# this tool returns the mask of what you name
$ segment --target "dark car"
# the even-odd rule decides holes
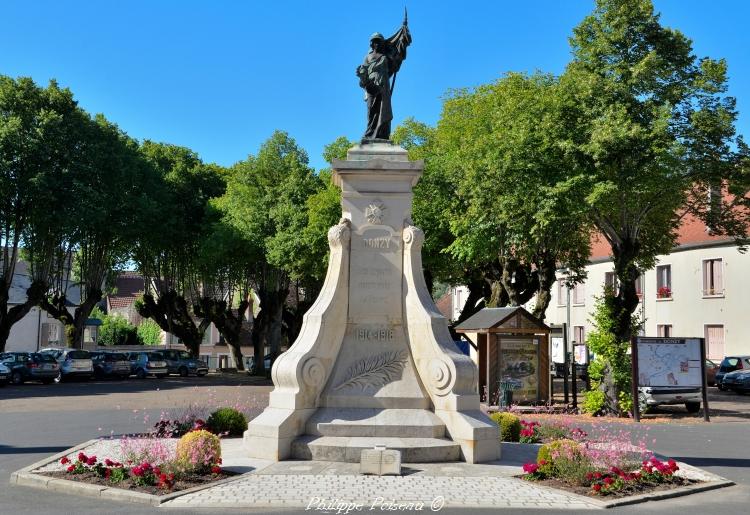
[[[95,351],[97,352],[91,352],[91,358],[93,362],[94,372],[94,376],[98,378],[116,377],[123,379],[129,377],[131,372],[131,367],[130,362],[126,354],[115,352]]]
[[[193,357],[187,352],[183,350],[169,349],[158,351],[164,358],[167,364],[169,374],[178,374],[184,377],[194,374],[200,377],[208,374],[208,365],[203,361]]]
[[[720,366],[708,358],[705,361],[706,381],[709,386],[715,386],[716,382],[716,374]]]
[[[158,352],[136,351],[138,352],[130,352],[128,355],[131,367],[131,373],[142,379],[150,375],[154,375],[159,378],[167,377],[168,373],[167,365],[163,356]]]
[[[738,370],[743,370],[750,369],[750,356],[728,356],[723,359],[715,376],[715,381],[719,389],[726,392],[727,388],[723,384],[723,379],[726,374]]]
[[[724,389],[733,391],[739,393],[745,393],[750,392],[750,369],[744,369],[727,373],[723,378],[722,383]]]
[[[247,375],[251,375],[255,374],[256,369],[255,364],[255,360],[254,356],[249,356],[245,358],[245,367]],[[272,367],[272,363],[271,354],[269,354],[264,357],[264,369],[266,373],[270,373]]]
[[[6,365],[10,372],[10,382],[14,384],[21,384],[27,381],[40,381],[46,384],[54,382],[59,373],[59,366],[56,360],[51,356],[47,354],[23,352],[9,352],[0,354],[0,361]]]

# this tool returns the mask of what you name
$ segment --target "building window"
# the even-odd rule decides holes
[[[557,282],[557,306],[565,306],[567,301],[567,291],[565,281],[566,280],[560,279]]]
[[[672,298],[671,271],[671,265],[660,265],[656,267],[657,285],[657,298],[662,299],[668,299]]]
[[[583,305],[585,302],[585,290],[584,283],[576,283],[573,289],[572,294],[572,303],[575,305]]]
[[[636,293],[639,298],[642,297],[643,293],[643,285],[644,281],[643,279],[644,275],[640,275],[636,278],[635,283],[635,287]]]
[[[703,296],[724,296],[723,279],[723,264],[722,259],[708,259],[703,261]]]
[[[614,296],[618,294],[618,286],[619,286],[616,273],[614,272],[605,272],[605,287],[613,292]]]
[[[722,360],[724,356],[724,325],[706,325],[705,328],[706,354],[708,358]]]
[[[660,325],[657,325],[657,335],[660,337],[672,337],[673,335],[673,329],[671,324],[664,324]]]
[[[573,326],[573,343],[581,344],[585,343],[585,330],[584,326]]]

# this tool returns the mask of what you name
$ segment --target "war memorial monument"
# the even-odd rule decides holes
[[[361,143],[348,151],[347,159],[333,161],[333,180],[342,192],[342,219],[328,231],[330,254],[325,283],[317,300],[305,316],[302,330],[293,345],[275,361],[272,372],[273,388],[267,409],[250,423],[244,437],[245,450],[251,457],[276,460],[293,459],[358,462],[363,450],[379,446],[400,451],[403,463],[444,462],[462,460],[471,463],[499,460],[498,426],[480,411],[476,365],[458,350],[449,334],[447,321],[436,308],[426,286],[422,270],[421,249],[425,234],[411,223],[412,190],[422,174],[424,162],[409,160],[406,151],[390,142],[391,100],[397,74],[412,40],[405,17],[402,27],[389,39],[376,32],[371,38],[369,53],[356,71],[367,102],[367,128]]]

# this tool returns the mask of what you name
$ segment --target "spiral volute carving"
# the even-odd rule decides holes
[[[312,387],[321,385],[325,379],[326,371],[324,366],[320,359],[313,357],[306,360],[302,368],[302,378],[305,384]]]
[[[404,228],[402,238],[404,242],[406,247],[410,247],[416,250],[420,250],[424,241],[425,236],[423,231],[419,228],[412,225],[410,225]]]
[[[452,389],[455,382],[455,376],[452,367],[442,359],[434,358],[430,361],[428,370],[429,376],[429,386],[432,391],[438,395],[444,395],[451,392]]]

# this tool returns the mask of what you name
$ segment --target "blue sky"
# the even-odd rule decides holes
[[[323,167],[322,147],[342,134],[357,141],[365,127],[365,107],[354,71],[367,51],[369,35],[376,31],[389,35],[401,25],[404,1],[357,2],[134,0],[126,2],[96,1],[3,0],[0,22],[0,74],[31,77],[43,85],[52,77],[73,91],[82,106],[91,113],[102,112],[133,137],[186,145],[199,153],[204,160],[229,165],[256,151],[275,129],[287,130],[309,154],[312,166]],[[431,124],[439,118],[442,97],[451,88],[469,87],[492,81],[508,71],[545,71],[560,74],[570,57],[568,39],[573,27],[593,8],[593,0],[566,0],[451,2],[408,1],[409,22],[414,41],[397,81],[394,99],[395,124],[409,116]],[[737,130],[750,140],[750,1],[655,0],[663,24],[677,28],[693,40],[696,56],[725,57],[729,63],[730,93],[737,97],[740,116]]]

